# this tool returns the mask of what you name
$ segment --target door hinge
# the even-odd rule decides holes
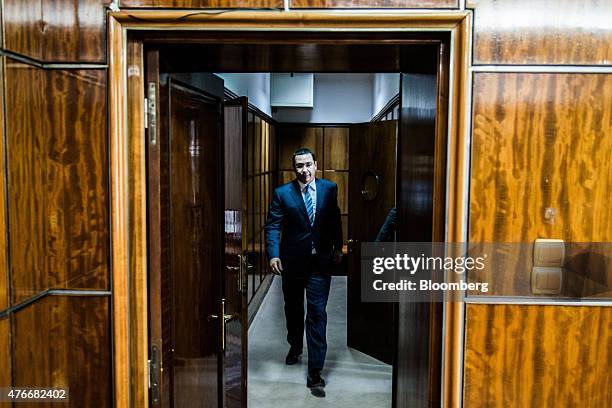
[[[152,345],[150,352],[150,359],[148,363],[149,369],[149,384],[151,399],[152,404],[159,404],[159,378],[160,366],[159,349],[156,345]]]
[[[146,118],[147,127],[149,134],[149,139],[151,144],[155,146],[157,139],[157,132],[156,109],[156,89],[157,87],[155,82],[149,82],[148,88],[148,92],[146,100],[146,112],[147,120]]]

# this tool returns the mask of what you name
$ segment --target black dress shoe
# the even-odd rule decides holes
[[[324,388],[325,386],[325,382],[323,378],[322,378],[320,374],[320,370],[319,370],[313,369],[315,370],[310,370],[308,375],[307,378],[307,387],[310,388]]]
[[[285,361],[286,365],[292,365],[297,364],[300,360],[301,355],[302,353],[301,351],[297,351],[290,349],[286,357]]]

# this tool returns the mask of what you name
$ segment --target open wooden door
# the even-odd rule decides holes
[[[398,178],[397,213],[398,219],[397,242],[445,242],[446,141],[447,129],[446,120],[448,101],[448,49],[445,44],[423,46],[412,68],[401,74],[400,97],[400,120],[398,142]],[[394,367],[394,403],[397,408],[434,407],[441,405],[442,325],[443,307],[442,302],[399,302],[397,310],[397,363]]]
[[[160,72],[160,53],[155,50],[148,50],[146,87],[148,103],[147,138],[148,201],[150,361],[150,404],[154,407],[220,407],[223,402],[223,356],[225,315],[228,305],[224,300],[225,232],[223,174],[223,81],[211,74],[179,74]]]
[[[348,232],[349,241],[347,303],[347,345],[388,364],[392,364],[395,352],[394,303],[361,303],[361,260],[360,243],[374,241],[390,210],[395,207],[396,169],[397,120],[392,121],[374,122],[351,125],[349,137],[349,187],[348,198],[350,218]],[[369,188],[377,188],[376,193],[369,195],[373,190],[366,192]]]
[[[246,227],[246,198],[245,151],[248,105],[247,98],[242,97],[224,103],[224,147],[225,225],[225,271],[224,288],[225,310],[227,321],[225,328],[225,338],[223,386],[225,398],[224,407],[231,408],[246,407],[247,365],[248,302],[247,295],[247,269],[248,265],[246,257],[247,246]]]

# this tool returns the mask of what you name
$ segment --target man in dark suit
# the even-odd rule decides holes
[[[286,358],[286,364],[291,365],[298,362],[302,352],[304,325],[304,290],[307,298],[306,334],[308,353],[308,369],[307,386],[312,389],[317,388],[321,389],[326,385],[320,374],[324,364],[327,347],[326,338],[326,330],[327,320],[326,309],[331,280],[331,276],[328,270],[330,263],[339,263],[342,256],[342,230],[340,212],[337,202],[337,184],[324,179],[315,179],[317,164],[315,155],[310,149],[300,148],[293,153],[293,160],[296,179],[275,189],[265,226],[266,246],[270,266],[274,274],[282,274],[282,286],[284,298],[287,329],[287,338],[290,348]]]

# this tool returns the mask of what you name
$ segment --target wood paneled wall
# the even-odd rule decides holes
[[[576,407],[603,408],[612,406],[612,392],[610,373],[612,365],[612,307],[497,305],[467,305],[466,318],[466,336],[464,404],[465,408],[482,407]]]
[[[10,186],[8,197],[11,263],[12,303],[17,303],[48,288],[75,289],[109,289],[109,254],[107,172],[108,165],[106,127],[106,86],[104,70],[45,70],[8,59],[6,71],[6,110],[12,114],[7,116],[8,182]]]
[[[475,49],[474,64],[564,64],[587,65],[612,65],[612,2],[595,0],[468,0],[467,6],[474,9],[474,43]]]
[[[70,387],[70,407],[113,406],[110,297],[108,159],[107,112],[107,76],[105,66],[49,69],[43,63],[103,64],[106,60],[106,7],[111,0],[36,0],[8,0],[3,3],[3,51],[26,57],[25,63],[2,55],[2,139],[0,147],[0,302],[0,386]],[[68,296],[47,290],[67,290]]]
[[[109,317],[110,297],[47,296],[12,315],[12,347],[14,387],[67,387],[70,392],[68,406],[77,408],[94,406],[105,407],[112,407],[111,364],[109,351],[111,346]]]
[[[470,241],[532,242],[537,238],[557,238],[575,242],[601,242],[612,241],[612,208],[607,200],[612,194],[612,121],[612,74],[477,73],[474,78],[472,170],[470,217]],[[555,218],[545,218],[547,208],[555,209]]]
[[[9,307],[9,279],[8,248],[8,244],[7,240],[8,236],[6,205],[6,178],[4,177],[5,161],[5,141],[4,110],[4,92],[0,92],[0,312]],[[6,60],[3,56],[0,56],[0,84],[4,83],[4,67]]]
[[[508,0],[468,0],[467,6],[474,10],[473,65],[551,65],[548,72],[542,68],[504,66],[505,72],[474,72],[473,81],[472,120],[472,140],[468,237],[470,241],[517,242],[531,243],[537,238],[559,238],[569,241],[610,241],[612,237],[612,207],[608,204],[612,191],[612,138],[612,70],[580,74],[579,69],[557,65],[610,65],[612,58],[612,3],[596,1]],[[606,407],[612,404],[609,373],[612,363],[610,331],[612,307],[575,307],[547,305],[468,304],[465,324],[464,407],[550,406],[569,407],[577,406]],[[492,296],[532,296],[530,281],[530,255],[514,268],[497,268],[485,277],[492,285]],[[569,278],[562,294],[577,297],[591,295],[584,280],[573,288]],[[554,218],[547,217],[547,209],[554,209]]]
[[[97,63],[106,61],[106,8],[112,0],[5,0],[3,12],[5,27],[5,49],[40,61],[53,62],[78,62]]]
[[[0,271],[0,312],[7,310],[9,289],[17,301],[48,287],[83,288],[108,288],[108,209],[106,125],[106,68],[98,66],[73,70],[49,70],[8,60],[5,76],[5,118],[8,175],[2,174],[2,183],[9,182],[4,204],[0,187],[0,211],[10,214],[4,223],[0,214],[0,244],[10,256],[10,289]],[[473,152],[469,239],[531,240],[540,234],[560,234],[567,238],[610,240],[609,206],[605,206],[610,195],[609,159],[589,160],[590,156],[601,158],[610,146],[610,73],[595,74],[476,73],[474,79]],[[508,407],[516,397],[529,406],[536,390],[541,393],[542,401],[550,401],[552,389],[532,365],[526,368],[534,383],[528,396],[518,387],[525,364],[506,351],[524,349],[522,356],[546,357],[545,373],[559,379],[554,392],[576,405],[610,406],[610,396],[604,393],[609,376],[599,368],[610,368],[609,338],[592,329],[610,321],[610,308],[593,309],[546,306],[470,305],[466,325],[465,407]],[[591,65],[610,66],[612,58],[612,3],[598,0],[468,0],[468,7],[474,10],[474,64]],[[3,0],[3,50],[45,62],[106,63],[106,29],[105,8],[111,0]],[[100,299],[71,297],[62,300],[45,298],[0,321],[0,379],[9,377],[5,343],[35,320],[35,314],[56,306],[72,320],[56,320],[64,337],[59,343],[82,351],[87,358],[74,357],[67,369],[61,359],[36,359],[38,338],[12,347],[14,378],[33,381],[40,373],[55,370],[84,388],[74,399],[76,407],[83,396],[99,398],[102,406],[113,393],[109,383],[88,377],[92,366],[105,373],[101,360],[111,361],[111,347],[104,341],[94,344],[89,352],[73,342],[81,336],[106,336],[112,316]],[[459,8],[459,0],[291,0],[290,8]],[[121,0],[120,8],[139,7],[178,8],[283,8],[282,0]],[[553,352],[549,340],[568,352],[578,351],[583,364],[600,363],[590,371],[553,372],[568,366],[565,354]],[[556,224],[543,223],[541,210],[548,205],[560,206]],[[492,396],[488,387],[496,387],[499,378],[510,381],[510,388]],[[546,333],[528,332],[534,323],[546,328]],[[556,333],[571,333],[572,337],[563,344]],[[571,382],[578,372],[587,376],[586,382]],[[8,228],[11,242],[2,241]],[[484,333],[495,333],[486,342]],[[73,373],[85,373],[83,379]]]
[[[283,8],[284,0],[122,0],[120,5],[127,7],[147,7],[170,8]]]
[[[474,95],[470,206],[470,222],[469,241],[474,242],[519,242],[532,243],[538,238],[562,239],[568,242],[607,242],[612,240],[612,208],[607,199],[612,195],[612,139],[612,74],[477,73],[474,80]],[[490,269],[484,279],[492,285],[489,295],[531,296],[531,257],[518,257],[504,268]],[[578,288],[566,287],[563,294],[574,295]],[[554,217],[546,217],[554,210]]]
[[[10,387],[12,383],[12,365],[11,361],[10,338],[10,318],[6,317],[4,318],[0,318],[0,387]]]

